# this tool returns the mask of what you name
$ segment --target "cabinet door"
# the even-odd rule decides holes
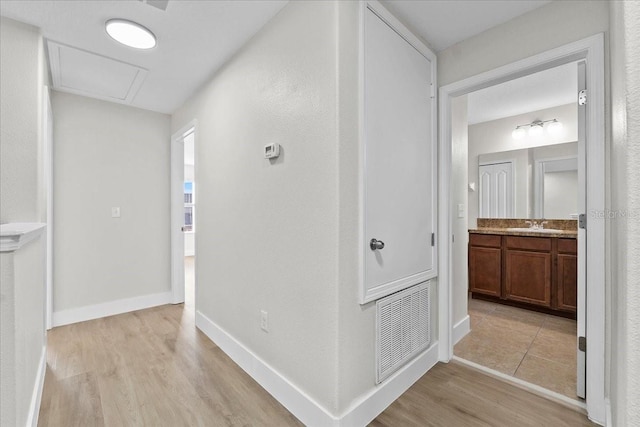
[[[547,252],[539,252],[516,250],[506,250],[506,258],[505,297],[510,300],[528,303],[546,307],[551,307],[551,253]]]
[[[501,296],[501,248],[492,248],[471,246],[469,250],[469,281],[470,291],[472,292],[499,297]]]
[[[558,254],[557,263],[557,282],[558,286],[557,295],[557,309],[567,311],[576,312],[577,304],[577,256],[570,254]]]
[[[435,148],[433,114],[434,102],[430,92],[433,83],[432,62],[371,10],[367,9],[365,23],[364,103],[365,147],[364,242],[365,289],[362,302],[370,301],[424,281],[435,276],[435,252],[432,243],[435,221],[435,169],[433,163]]]

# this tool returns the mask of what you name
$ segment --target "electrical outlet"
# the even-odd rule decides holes
[[[120,207],[112,207],[111,210],[111,214],[112,218],[118,218],[121,216],[120,211]]]
[[[260,326],[263,331],[268,332],[268,315],[267,311],[263,310],[261,310],[260,315],[261,313],[260,322]]]

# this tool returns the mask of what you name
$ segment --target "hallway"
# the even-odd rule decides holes
[[[39,421],[39,426],[224,426],[290,426],[302,424],[242,370],[195,326],[193,301],[188,295],[186,304],[163,306],[56,328],[49,331],[47,369]],[[541,425],[572,426],[591,425],[583,415],[454,362],[435,366],[373,422],[373,426],[537,426]],[[187,262],[187,278],[192,277],[193,262]]]

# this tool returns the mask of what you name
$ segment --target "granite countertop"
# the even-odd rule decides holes
[[[562,232],[526,231],[513,231],[506,228],[497,228],[481,227],[483,228],[469,229],[468,232],[474,234],[483,234],[506,235],[518,236],[541,237],[577,238],[577,231],[573,230],[563,230]]]
[[[476,234],[510,235],[515,236],[540,237],[577,238],[577,220],[555,220],[533,219],[494,219],[478,218],[477,223],[478,227],[473,229],[468,229],[469,233]],[[535,221],[539,223],[543,221],[548,222],[543,226],[548,229],[561,230],[553,232],[518,230],[519,231],[508,230],[511,228],[527,228],[530,226],[524,221]]]

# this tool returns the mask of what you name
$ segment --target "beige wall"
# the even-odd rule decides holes
[[[640,333],[638,327],[640,323],[640,248],[640,144],[640,46],[640,2],[611,1],[611,119],[612,129],[611,160],[611,213],[609,219],[611,234],[611,278],[613,285],[611,292],[612,307],[610,314],[612,321],[610,326],[611,380],[610,387],[613,425],[623,427],[640,425]]]
[[[123,299],[170,292],[169,180],[170,170],[170,116],[60,92],[52,92],[55,149],[54,154],[54,313]],[[111,207],[121,207],[121,218],[111,218]]]

